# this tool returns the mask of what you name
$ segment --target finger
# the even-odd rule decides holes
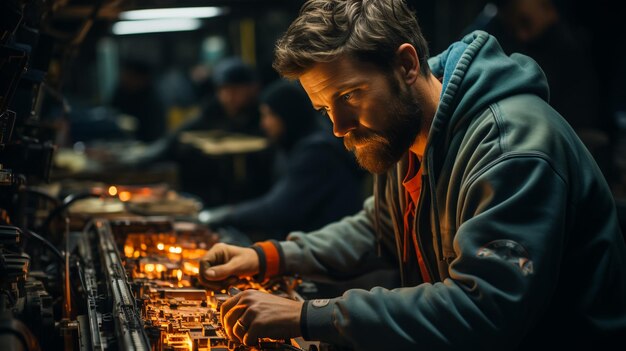
[[[227,334],[231,340],[236,340],[240,341],[242,339],[234,335],[233,331],[236,326],[237,321],[243,313],[246,307],[247,306],[241,305],[237,305],[229,310],[223,317],[223,326]]]
[[[232,329],[232,333],[237,339],[242,344],[247,331],[247,326],[243,323],[241,318],[240,318],[238,319],[237,319]]]
[[[225,251],[225,245],[222,243],[217,243],[204,255],[203,260],[209,261],[208,262],[212,265],[217,265],[225,263],[226,258]]]
[[[220,314],[222,321],[223,325],[224,323],[224,318],[229,311],[235,306],[238,304],[239,300],[241,297],[241,293],[239,293],[223,302],[221,305],[220,310]]]
[[[258,328],[254,323],[255,317],[255,313],[250,309],[246,309],[238,319],[239,323],[237,324],[241,324],[245,330],[241,338],[241,342],[246,345],[251,346],[258,346],[259,333]]]
[[[248,330],[244,335],[242,339],[242,343],[245,345],[250,346],[258,346],[259,344],[259,336],[253,331]]]

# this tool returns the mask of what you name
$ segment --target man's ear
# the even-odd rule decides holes
[[[413,45],[405,43],[400,45],[396,51],[396,58],[397,66],[401,75],[402,79],[409,85],[413,84],[418,77],[420,73],[420,65],[419,58]]]

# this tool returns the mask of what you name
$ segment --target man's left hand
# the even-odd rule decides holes
[[[222,318],[222,324],[228,335],[233,340],[237,340],[248,346],[258,346],[258,338],[288,339],[301,336],[300,320],[303,301],[296,301],[254,290],[246,290],[229,299],[222,304],[220,314]]]

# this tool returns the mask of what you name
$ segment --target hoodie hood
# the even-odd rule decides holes
[[[530,57],[519,54],[506,55],[495,38],[482,31],[476,31],[467,35],[460,41],[453,44],[446,50],[440,54],[429,59],[429,65],[433,74],[437,77],[443,77],[443,87],[439,106],[432,123],[429,135],[429,147],[435,140],[448,141],[453,133],[469,121],[478,113],[486,108],[492,103],[506,97],[521,94],[534,94],[547,101],[549,100],[549,91],[546,77],[537,63]]]
[[[431,222],[434,244],[437,249],[436,256],[442,263],[444,258],[441,226],[439,212],[437,188],[436,180],[443,166],[445,156],[450,149],[458,148],[471,121],[478,115],[487,109],[489,105],[508,97],[521,94],[534,94],[548,102],[549,92],[546,77],[536,62],[529,57],[520,54],[506,55],[495,38],[482,31],[475,31],[452,45],[442,53],[429,59],[429,65],[434,76],[442,80],[442,91],[439,104],[431,125],[423,161],[421,165],[422,175],[422,190],[420,202],[429,204],[435,220]],[[405,278],[401,268],[401,277],[404,285]],[[431,268],[431,276],[436,276]]]

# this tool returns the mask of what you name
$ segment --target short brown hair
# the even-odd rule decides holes
[[[277,42],[273,67],[283,76],[290,78],[297,78],[317,62],[329,62],[344,54],[366,62],[371,62],[385,70],[389,70],[394,60],[397,48],[404,43],[413,44],[419,57],[421,74],[426,75],[430,72],[427,62],[429,54],[427,43],[423,36],[414,13],[410,11],[404,0],[309,0],[302,6],[299,16]]]

